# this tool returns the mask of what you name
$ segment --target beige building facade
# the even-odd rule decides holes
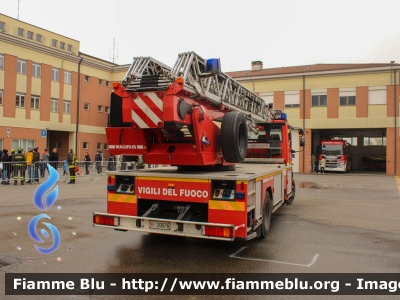
[[[274,103],[274,107],[284,109],[292,126],[304,128],[307,142],[303,152],[296,153],[294,171],[311,173],[311,155],[317,151],[317,147],[322,139],[343,139],[351,143],[352,161],[352,171],[366,170],[368,164],[363,163],[364,157],[386,158],[386,165],[381,167],[380,171],[386,171],[386,175],[400,175],[400,158],[397,158],[399,151],[399,115],[398,111],[400,103],[399,71],[400,65],[394,62],[378,64],[321,64],[302,66],[262,69],[262,62],[254,62],[251,70],[227,73],[269,103]]]
[[[58,149],[60,159],[65,159],[70,148],[75,150],[78,158],[82,160],[87,151],[93,159],[98,149],[102,150],[105,157],[109,156],[108,147],[104,129],[107,125],[108,119],[110,95],[113,81],[118,81],[125,75],[128,65],[121,66],[81,53],[79,41],[49,31],[0,14],[0,148],[11,149],[20,147],[26,150],[30,145],[38,147],[41,152],[45,148]]]
[[[97,150],[102,150],[105,157],[109,156],[107,141],[104,129],[107,125],[113,81],[121,81],[130,65],[117,65],[80,52],[80,42],[39,27],[0,14],[0,148],[8,149],[21,147],[25,149],[31,145],[39,147],[41,152],[44,148],[57,148],[61,159],[65,159],[70,147],[75,150],[80,161],[87,151],[93,159]],[[257,94],[268,103],[274,103],[274,107],[284,109],[292,126],[305,129],[306,145],[303,150],[298,146],[298,136],[294,135],[294,149],[298,151],[294,160],[294,171],[311,173],[311,156],[316,150],[321,139],[327,138],[344,139],[352,145],[352,171],[363,170],[362,157],[386,157],[385,171],[387,175],[400,175],[399,139],[400,65],[394,62],[378,64],[321,64],[276,68],[263,68],[261,61],[252,62],[252,69],[227,73],[232,77]]]

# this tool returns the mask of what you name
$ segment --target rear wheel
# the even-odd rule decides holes
[[[266,238],[268,233],[270,229],[272,212],[272,200],[271,196],[269,192],[266,193],[266,194],[264,206],[263,211],[263,219],[261,227],[261,236],[262,238]]]
[[[241,162],[245,159],[247,152],[247,134],[248,136],[246,120],[243,113],[235,112],[229,112],[224,115],[222,120],[221,129],[221,148],[223,156],[225,161],[232,163],[237,163]]]

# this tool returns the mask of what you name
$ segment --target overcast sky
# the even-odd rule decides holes
[[[118,64],[129,64],[134,56],[151,56],[172,67],[179,52],[194,51],[204,58],[220,57],[223,72],[245,70],[251,69],[251,61],[262,60],[265,68],[323,63],[388,63],[394,60],[400,64],[400,0],[350,0],[320,1],[258,0],[172,0],[70,0],[66,1],[52,0],[19,0],[19,20],[55,32],[80,41],[82,52],[111,62],[113,38],[118,43],[118,58],[114,61]],[[18,14],[18,0],[0,0],[0,13],[16,18]]]

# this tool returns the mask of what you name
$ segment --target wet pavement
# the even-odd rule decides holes
[[[32,198],[36,186],[0,186],[0,227],[2,233],[0,237],[0,299],[4,293],[4,272],[71,273],[75,272],[112,273],[262,273],[374,272],[400,273],[400,217],[400,201],[395,178],[382,175],[373,176],[329,174],[311,175],[295,174],[297,192],[294,204],[280,208],[273,216],[269,237],[245,242],[227,242],[185,238],[135,232],[119,232],[104,228],[92,227],[92,212],[106,212],[105,196],[106,176],[99,176],[99,181],[90,181],[91,176],[78,177],[74,186],[59,181],[59,197],[48,213],[51,217],[51,223],[57,226],[61,236],[61,246],[51,255],[42,255],[36,251],[27,231],[27,225],[31,218],[42,212],[33,205]],[[30,299],[121,299],[125,297],[93,296],[29,296]],[[10,296],[9,299],[29,299],[22,296]],[[188,296],[184,299],[202,299],[206,297]],[[234,297],[228,299],[246,299],[250,297]],[[266,297],[251,297],[258,299]]]

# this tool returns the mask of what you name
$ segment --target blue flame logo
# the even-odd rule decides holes
[[[48,164],[47,166],[50,175],[46,181],[39,185],[34,194],[33,202],[36,207],[43,211],[49,210],[55,202],[57,198],[58,194],[58,185],[53,190],[49,192],[49,191],[57,182],[59,178],[59,174],[52,166]],[[42,254],[49,254],[55,251],[59,247],[60,243],[60,236],[59,232],[55,226],[51,224],[46,222],[42,222],[50,231],[53,236],[53,245],[49,248],[44,248],[34,245],[38,252]],[[37,225],[38,221],[43,218],[52,219],[46,214],[39,214],[31,219],[28,225],[28,232],[31,238],[35,241],[39,243],[45,243],[39,236],[36,230]],[[46,239],[49,238],[49,233],[45,229],[41,229],[41,233]]]

